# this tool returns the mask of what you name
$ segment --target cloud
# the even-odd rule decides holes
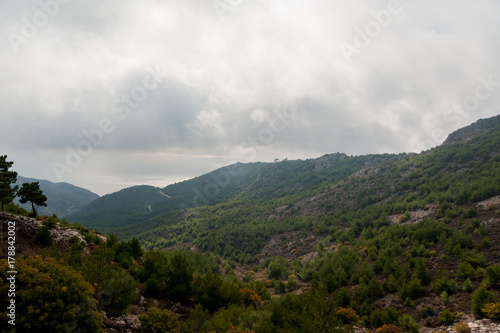
[[[23,175],[56,180],[50,166],[53,161],[64,161],[69,147],[75,148],[85,137],[82,132],[98,128],[103,118],[112,121],[114,128],[79,166],[66,175],[67,180],[83,186],[90,184],[103,192],[134,182],[158,182],[191,177],[231,162],[313,157],[337,151],[353,154],[416,151],[440,144],[447,134],[476,120],[498,114],[499,87],[473,110],[460,113],[456,106],[473,94],[481,79],[492,75],[495,82],[500,81],[500,69],[496,56],[500,51],[498,40],[500,4],[492,1],[477,3],[460,2],[400,1],[399,9],[382,25],[375,19],[390,9],[389,1],[334,2],[325,0],[303,1],[253,1],[229,2],[234,6],[222,13],[211,1],[69,1],[53,0],[20,2],[11,0],[0,2],[0,72],[0,104],[2,108],[0,139],[0,152],[8,152]],[[160,83],[123,116],[114,109],[116,103],[142,86],[146,76],[158,66],[163,70]],[[354,45],[359,33],[377,24],[379,28],[370,41],[347,59],[341,47],[342,43]],[[27,24],[39,25],[31,36],[25,36]],[[13,47],[13,33],[25,39]],[[52,15],[45,10],[47,4],[52,4]],[[34,20],[42,18],[47,15],[47,23]]]

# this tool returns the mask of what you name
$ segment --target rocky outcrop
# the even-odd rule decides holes
[[[38,230],[42,227],[44,222],[42,220],[3,212],[0,212],[0,238],[3,242],[7,242],[9,222],[15,222],[16,258],[20,255],[28,256],[40,254],[44,247],[36,243],[35,238]],[[85,240],[78,230],[61,226],[57,224],[49,230],[53,237],[53,243],[59,247],[63,251],[71,246],[70,240],[75,237],[80,241],[87,245]],[[7,252],[3,249],[0,249],[0,258],[5,258]],[[97,234],[104,242],[107,237]]]
[[[104,312],[103,317],[104,324],[107,328],[106,331],[107,333],[116,332],[132,333],[139,332],[140,325],[139,316],[135,315],[129,315],[127,316],[123,315],[116,317],[108,317]]]
[[[12,221],[16,222],[16,227],[18,232],[20,231],[24,233],[35,235],[39,228],[43,226],[43,222],[41,220],[18,215],[0,212],[0,220],[3,226],[8,221]],[[76,236],[79,240],[85,242],[85,241],[81,234],[77,230],[69,228],[61,227],[57,224],[54,228],[50,229],[55,244],[62,245],[68,245],[71,238]]]
[[[496,116],[490,118],[484,119],[480,119],[476,122],[468,126],[455,131],[451,133],[443,143],[442,145],[450,144],[457,142],[467,142],[471,140],[475,137],[484,133],[500,124],[500,116]]]

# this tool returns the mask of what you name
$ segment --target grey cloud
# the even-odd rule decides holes
[[[495,2],[401,1],[403,9],[372,41],[348,62],[338,47],[341,42],[353,43],[356,25],[362,29],[373,18],[371,12],[386,9],[387,1],[332,2],[327,0],[274,2],[262,1],[242,1],[221,19],[211,1],[69,1],[32,39],[14,54],[7,38],[1,38],[0,69],[0,104],[2,108],[0,150],[12,152],[24,163],[35,148],[39,153],[40,163],[48,166],[27,176],[54,179],[47,171],[53,159],[64,160],[66,146],[75,147],[84,137],[81,130],[97,129],[102,118],[111,118],[115,127],[67,179],[84,186],[91,174],[96,179],[108,179],[113,188],[127,182],[162,179],[161,172],[175,174],[177,178],[188,177],[245,157],[241,150],[257,145],[256,161],[290,156],[307,158],[338,151],[353,154],[416,151],[425,140],[437,145],[439,140],[429,140],[437,129],[444,133],[499,112],[500,88],[466,117],[457,118],[452,106],[474,92],[479,76],[493,75],[500,82],[500,69],[496,58],[500,50],[498,39],[500,4]],[[148,67],[160,65],[167,73],[160,84],[124,120],[113,112],[114,102],[142,83]],[[41,8],[38,1],[10,1],[0,2],[0,34],[5,37],[10,32],[20,32],[23,17],[31,18]],[[294,114],[283,130],[273,132],[269,122],[276,110],[289,110]],[[258,108],[270,114],[268,118],[251,115]],[[273,137],[265,142],[254,141],[265,132]],[[146,161],[120,167],[128,158]]]

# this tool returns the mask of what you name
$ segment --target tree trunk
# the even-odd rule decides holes
[[[31,202],[32,206],[32,211],[33,217],[36,217],[37,215],[34,204],[35,203]]]

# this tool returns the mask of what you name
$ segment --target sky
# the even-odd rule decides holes
[[[23,176],[71,183],[102,195],[135,185],[146,184],[162,187],[175,182],[195,177],[231,163],[315,158],[328,153],[342,152],[351,155],[386,153],[419,152],[441,144],[449,133],[474,122],[500,113],[500,2],[492,0],[467,1],[363,0],[140,0],[46,0],[34,1],[2,0],[0,6],[0,154],[15,162],[13,169]]]

